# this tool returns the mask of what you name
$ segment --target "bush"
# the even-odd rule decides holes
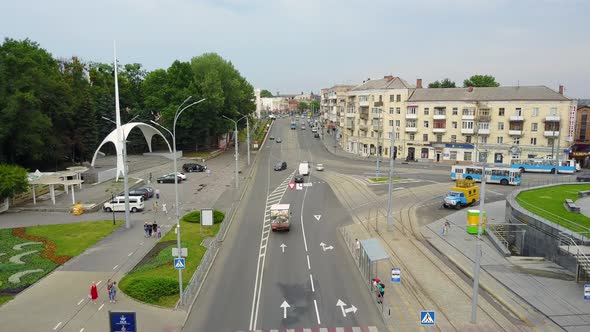
[[[183,216],[180,220],[193,223],[200,223],[200,211],[196,210],[198,211],[193,211]],[[216,224],[221,223],[224,219],[225,215],[222,211],[214,210],[213,213],[213,218],[214,224]]]
[[[156,278],[152,277],[130,277],[122,280],[119,285],[121,290],[131,297],[147,303],[157,303],[160,298],[177,294],[178,292],[178,280],[174,278],[160,277]]]

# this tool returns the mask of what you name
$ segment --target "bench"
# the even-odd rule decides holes
[[[578,192],[578,196],[581,197],[590,196],[590,190],[586,190],[588,191],[580,191]]]
[[[565,199],[565,206],[568,211],[575,213],[580,213],[580,207],[575,204],[572,199]]]

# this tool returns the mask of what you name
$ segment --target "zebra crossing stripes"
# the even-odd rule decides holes
[[[297,328],[287,329],[283,328],[279,329],[264,329],[252,331],[249,332],[378,332],[378,329],[374,326],[363,326],[361,327],[328,327],[320,328],[322,327],[306,328]],[[237,331],[240,332],[247,332],[245,331]]]

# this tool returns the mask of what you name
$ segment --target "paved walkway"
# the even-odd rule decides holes
[[[500,254],[487,237],[483,238],[482,249],[480,285],[506,307],[515,309],[521,318],[532,322],[536,325],[541,324],[552,330],[558,329],[557,325],[568,331],[590,331],[590,304],[583,300],[583,283],[575,283],[570,273],[556,264],[532,259],[519,260],[517,257],[507,258]],[[439,251],[446,256],[466,274],[472,276],[474,264],[475,250],[475,240],[473,236],[466,233],[466,211],[462,210],[422,228],[422,232],[426,239]],[[485,205],[490,223],[502,223],[505,219],[505,200]],[[518,304],[522,299],[550,319],[549,321],[534,313]],[[449,221],[452,226],[446,236],[442,236],[442,228],[445,221]]]
[[[123,226],[83,253],[57,269],[49,275],[19,294],[15,299],[0,307],[3,329],[11,330],[42,331],[106,331],[108,324],[108,310],[133,311],[137,313],[137,319],[143,331],[179,331],[186,312],[160,308],[140,303],[118,292],[119,301],[116,305],[108,303],[105,284],[108,279],[119,280],[130,270],[153,248],[158,240],[143,238],[143,222],[157,220],[163,227],[163,233],[170,231],[175,223],[173,216],[174,206],[174,184],[154,184],[161,192],[160,206],[165,203],[168,208],[168,216],[162,213],[156,214],[148,210],[131,215],[133,228],[127,229]],[[227,152],[207,162],[212,172],[211,178],[204,173],[190,173],[187,180],[179,185],[181,215],[191,210],[214,206],[225,207],[232,206],[233,195],[227,193],[234,191],[232,187],[235,167],[235,161],[231,152]],[[28,226],[34,224],[49,224],[87,220],[110,219],[112,214],[100,212],[75,216],[65,213],[42,213],[31,211],[17,213],[7,213],[0,216],[0,226],[7,227]],[[99,282],[99,304],[93,304],[87,299],[91,281]],[[157,172],[170,172],[168,164],[151,169],[155,176]],[[241,169],[246,170],[245,153],[241,153]],[[154,198],[145,202],[148,208],[154,203]],[[117,213],[117,219],[125,218],[123,213]],[[149,170],[142,170],[146,175]],[[241,183],[246,182],[241,178]]]
[[[574,202],[580,207],[580,213],[588,217],[590,217],[590,196],[587,196],[585,197],[580,198]]]

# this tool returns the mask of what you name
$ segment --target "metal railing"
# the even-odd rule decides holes
[[[576,260],[578,267],[582,269],[582,270],[586,275],[590,275],[590,259],[581,249],[578,245],[577,241],[565,234],[560,234],[559,239],[559,247],[567,247],[567,252],[572,255]],[[576,273],[576,283],[579,279],[579,273]]]

